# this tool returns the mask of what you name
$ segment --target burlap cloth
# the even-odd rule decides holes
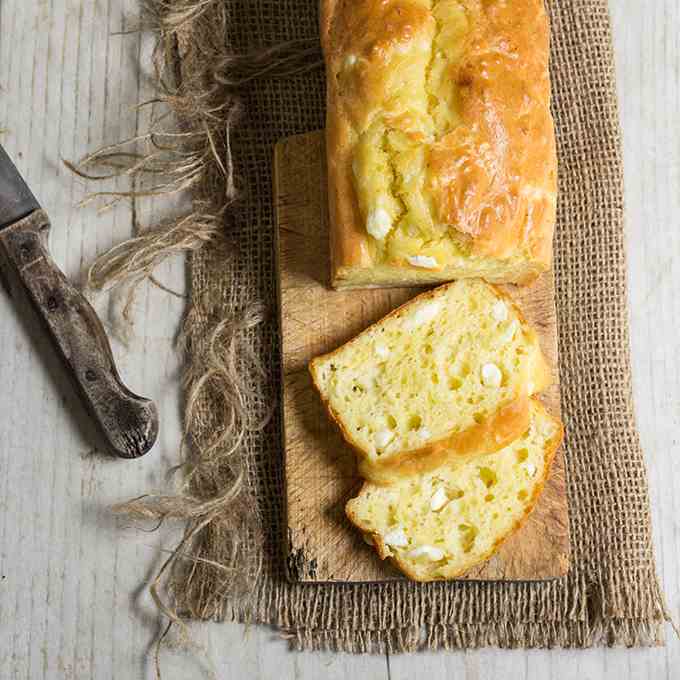
[[[265,535],[263,542],[243,540],[239,548],[245,570],[262,563],[247,608],[215,592],[220,569],[204,561],[175,571],[172,589],[179,612],[217,619],[230,615],[280,627],[298,648],[360,652],[382,649],[393,651],[498,645],[503,647],[588,646],[595,644],[647,645],[661,642],[664,607],[654,567],[646,471],[632,412],[623,217],[622,166],[610,26],[606,0],[549,0],[553,39],[552,56],[553,107],[558,131],[560,195],[555,257],[563,415],[566,423],[566,457],[571,518],[572,568],[567,578],[545,583],[487,583],[294,585],[285,580],[282,549],[286,528],[283,503],[283,463],[278,412],[264,430],[251,429],[245,438],[246,482],[258,507],[250,508]],[[317,67],[282,78],[257,77],[238,89],[244,113],[233,129],[231,152],[242,200],[227,209],[227,227],[238,243],[238,255],[227,264],[220,249],[210,244],[192,257],[191,284],[195,307],[191,327],[192,347],[200,347],[212,320],[263,299],[270,312],[267,321],[245,333],[248,347],[266,363],[265,376],[251,379],[246,408],[257,416],[278,397],[279,371],[272,196],[272,156],[274,143],[282,137],[318,129],[324,126],[324,73]],[[206,41],[226,41],[226,52],[238,54],[292,40],[318,37],[317,0],[227,0],[226,24],[211,27],[209,13],[180,26],[181,70],[189,75],[206,53]],[[224,522],[234,522],[234,517],[217,516],[204,523],[191,550],[205,561],[224,561]],[[192,433],[198,446],[214,434],[216,405],[203,398]],[[208,497],[219,490],[219,475],[195,482],[194,493]],[[202,20],[200,36],[191,33]]]

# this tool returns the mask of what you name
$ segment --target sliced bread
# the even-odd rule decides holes
[[[560,422],[548,414],[539,402],[531,400],[531,423],[526,433],[501,451],[478,458],[461,466],[444,465],[428,473],[411,477],[387,486],[365,483],[358,496],[346,504],[346,515],[375,546],[382,559],[391,558],[409,578],[420,581],[452,579],[463,574],[473,566],[489,558],[522,523],[532,510],[547,479],[552,461],[562,439],[563,428]]]
[[[456,455],[465,457],[495,452],[525,432],[529,422],[529,396],[550,385],[550,374],[535,331],[527,324],[516,305],[496,287],[475,279],[453,282],[418,296],[334,351],[310,362],[311,376],[332,418],[337,422],[347,442],[359,453],[360,473],[372,482],[385,482],[432,469]]]

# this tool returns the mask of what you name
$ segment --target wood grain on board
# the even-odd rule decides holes
[[[277,210],[284,416],[284,442],[286,469],[288,532],[287,562],[290,579],[306,582],[347,581],[356,582],[383,581],[401,577],[394,567],[380,559],[345,518],[344,504],[360,487],[353,454],[327,416],[306,369],[310,358],[336,348],[401,304],[418,294],[422,289],[404,288],[339,291],[330,290],[324,144],[322,131],[284,139],[275,147],[274,198]],[[541,499],[528,521],[490,560],[470,571],[465,578],[479,580],[541,580],[563,576],[569,568],[570,544],[563,452],[560,448]],[[557,331],[553,276],[550,272],[529,288],[506,287],[537,330],[557,383],[541,397],[552,413],[560,415],[557,351]]]

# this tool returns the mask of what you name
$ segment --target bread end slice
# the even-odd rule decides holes
[[[477,458],[461,466],[443,465],[429,472],[383,486],[366,482],[356,497],[346,504],[346,513],[351,522],[371,540],[382,559],[390,558],[405,575],[416,581],[449,580],[461,576],[471,568],[492,556],[504,541],[522,525],[535,506],[548,477],[553,459],[563,437],[563,427],[559,420],[549,415],[539,401],[531,400],[531,423],[524,435],[498,452]]]

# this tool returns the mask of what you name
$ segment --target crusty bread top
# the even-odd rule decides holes
[[[376,269],[376,282],[396,283],[381,267],[411,269],[405,280],[414,281],[419,273],[432,281],[439,269],[484,276],[488,270],[495,281],[518,280],[517,271],[538,273],[549,268],[556,201],[556,156],[553,124],[549,108],[549,27],[542,0],[322,0],[321,33],[327,68],[328,101],[327,138],[332,261],[335,274],[355,267]]]
[[[332,418],[337,422],[346,440],[360,453],[362,474],[371,479],[384,482],[438,465],[453,450],[463,457],[495,451],[519,436],[529,422],[528,396],[546,388],[551,378],[536,335],[511,300],[495,287],[478,279],[456,281],[419,295],[335,351],[314,359],[309,365],[313,380]]]
[[[549,474],[552,461],[563,436],[562,424],[550,415],[540,403],[534,400],[531,406],[531,425],[523,436],[499,452],[478,458],[461,466],[443,465],[427,474],[413,476],[383,487],[366,482],[356,498],[349,501],[346,507],[347,516],[375,546],[382,559],[391,558],[406,575],[415,580],[425,581],[455,578],[491,556],[508,536],[516,531],[534,507]]]

